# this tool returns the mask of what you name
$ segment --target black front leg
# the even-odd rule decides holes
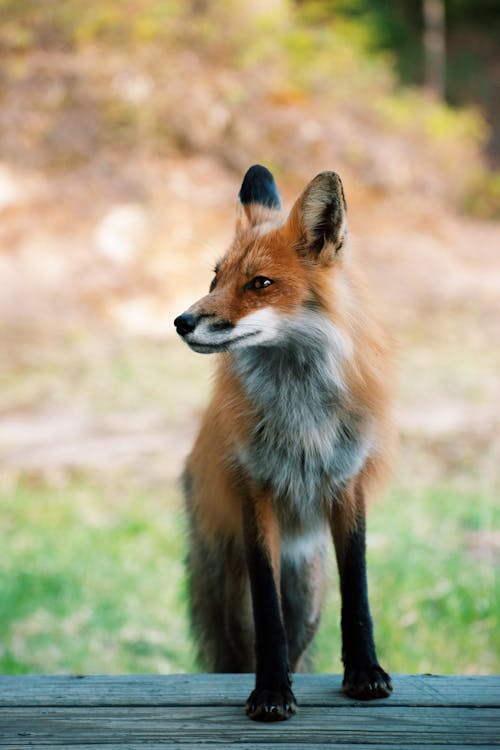
[[[374,639],[372,621],[369,605],[366,566],[365,517],[365,504],[360,484],[345,491],[338,499],[332,512],[332,528],[339,570],[342,605],[341,625],[342,631],[342,655],[345,668],[343,686],[344,692],[351,697],[364,700],[368,699],[388,697],[392,690],[391,679],[378,663]]]
[[[250,718],[261,721],[275,721],[289,719],[296,711],[296,701],[291,689],[286,636],[279,599],[279,533],[270,497],[254,501],[249,501],[245,507],[244,524],[246,555],[251,587],[255,633],[256,684],[247,701],[246,711]]]

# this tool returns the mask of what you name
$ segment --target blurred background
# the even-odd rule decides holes
[[[349,206],[352,248],[376,292],[381,314],[398,342],[399,381],[397,416],[401,438],[393,480],[370,514],[368,543],[371,597],[381,660],[393,672],[491,673],[499,670],[500,456],[500,12],[497,0],[258,0],[250,4],[229,0],[0,0],[0,670],[7,672],[174,672],[195,670],[187,623],[184,577],[185,527],[177,479],[208,395],[213,359],[190,352],[173,334],[172,318],[207,290],[213,264],[231,239],[237,192],[247,166],[261,161],[274,171],[287,205],[317,172],[332,168],[342,175]],[[319,671],[340,671],[339,600],[333,561],[332,582],[316,652]]]

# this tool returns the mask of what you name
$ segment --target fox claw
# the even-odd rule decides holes
[[[287,688],[281,692],[263,689],[255,689],[248,698],[246,705],[246,713],[252,719],[257,721],[268,722],[281,721],[286,720],[296,713],[297,709],[296,700],[291,689]]]
[[[372,665],[364,668],[346,668],[343,683],[343,692],[350,697],[360,700],[368,700],[388,697],[393,690],[390,677],[379,665]]]

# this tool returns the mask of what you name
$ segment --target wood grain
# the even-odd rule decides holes
[[[118,706],[122,705],[141,706],[211,705],[216,706],[243,704],[253,686],[254,677],[250,675],[181,674],[177,675],[57,675],[0,675],[0,706]],[[500,676],[483,676],[394,675],[394,693],[388,700],[391,706],[482,706],[498,707],[500,703]],[[341,675],[309,675],[299,674],[294,676],[294,688],[302,706],[345,706],[362,704],[348,698],[341,693]],[[385,701],[376,701],[381,705]]]
[[[81,750],[97,746],[135,750],[142,748],[211,746],[235,749],[252,747],[303,750],[334,744],[339,750],[349,747],[379,749],[383,747],[490,748],[500,745],[500,677],[477,677],[395,676],[395,694],[390,699],[364,703],[349,700],[340,694],[340,675],[296,675],[295,686],[300,701],[299,714],[288,722],[266,725],[248,721],[242,706],[253,683],[252,675],[94,676],[35,676],[0,676],[0,747],[17,748],[77,747]]]

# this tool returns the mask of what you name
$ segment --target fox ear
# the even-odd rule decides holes
[[[244,221],[250,228],[274,218],[275,214],[281,210],[282,206],[279,192],[273,176],[266,167],[256,164],[249,168],[244,177],[238,196],[242,208],[239,218],[239,225]]]
[[[321,262],[331,263],[335,260],[345,242],[347,233],[347,219],[346,214],[347,208],[342,183],[339,176],[333,172],[324,172],[317,175],[307,186],[297,200],[291,211],[288,222],[289,228],[293,235],[300,255],[310,257]]]

